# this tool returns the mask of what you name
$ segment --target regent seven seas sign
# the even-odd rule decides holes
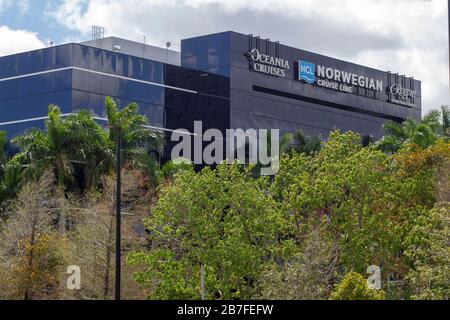
[[[388,88],[389,97],[389,101],[393,103],[394,103],[411,107],[414,107],[414,100],[417,94],[415,90],[404,88],[398,84],[395,84]]]

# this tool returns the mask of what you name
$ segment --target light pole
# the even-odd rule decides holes
[[[121,286],[121,129],[118,124],[116,127],[116,132],[117,136],[116,141],[116,253],[115,288],[115,300],[120,300]]]

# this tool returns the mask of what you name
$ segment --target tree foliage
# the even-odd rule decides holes
[[[437,206],[418,221],[413,230],[410,236],[413,239],[410,246],[407,251],[407,255],[414,261],[414,267],[406,277],[412,290],[412,299],[429,299],[448,300],[450,297],[450,246],[449,242],[450,234],[450,203],[444,203]]]
[[[362,146],[360,136],[351,132],[343,133],[335,130],[315,156],[294,152],[282,156],[280,169],[272,184],[263,178],[253,178],[241,166],[227,166],[223,164],[214,170],[207,168],[197,174],[191,171],[181,171],[175,175],[173,182],[161,186],[159,202],[145,222],[150,234],[152,250],[130,256],[129,262],[141,263],[147,270],[137,274],[136,279],[147,287],[150,298],[171,299],[175,298],[196,299],[200,297],[200,267],[204,265],[207,298],[327,298],[339,274],[355,271],[363,274],[369,265],[379,265],[382,270],[383,281],[388,288],[392,280],[404,282],[409,272],[414,269],[415,260],[405,254],[411,244],[411,235],[418,222],[431,210],[440,196],[439,187],[448,190],[445,183],[440,187],[439,181],[443,175],[442,171],[450,156],[449,144],[440,139],[427,148],[405,146],[401,151],[391,156],[379,151],[375,145]],[[321,241],[311,242],[311,238],[320,229]],[[400,298],[410,298],[409,293],[405,290]]]
[[[281,147],[280,167],[276,177],[255,176],[255,167],[234,163],[196,171],[191,164],[180,161],[169,161],[160,169],[157,159],[162,147],[162,135],[146,128],[147,119],[139,114],[135,103],[120,110],[110,97],[105,102],[106,126],[102,126],[86,111],[63,118],[57,106],[50,106],[45,130],[32,130],[12,140],[21,149],[13,157],[6,150],[6,135],[0,132],[0,194],[2,219],[0,225],[0,298],[21,299],[111,299],[114,275],[116,139],[120,129],[123,161],[122,166],[123,257],[128,256],[122,266],[123,298],[179,299],[255,299],[449,299],[449,267],[448,225],[450,194],[450,146],[448,138],[448,108],[431,112],[419,123],[409,120],[402,124],[385,124],[385,137],[377,144],[355,133],[335,131],[324,141],[319,137],[305,137],[301,131],[284,136]],[[63,268],[77,264],[82,270],[82,289],[78,291],[65,290]],[[381,267],[383,291],[369,290],[363,275],[370,264]]]
[[[377,290],[368,288],[367,283],[363,276],[355,272],[348,272],[343,278],[339,284],[338,283],[331,295],[330,299],[333,300],[384,300],[384,293],[382,290],[378,291]]]
[[[208,298],[230,299],[235,298],[248,299],[254,295],[254,284],[264,263],[289,256],[292,250],[290,240],[283,239],[283,218],[272,199],[263,192],[268,186],[268,179],[252,179],[251,168],[241,168],[237,164],[229,165],[223,163],[214,170],[205,167],[199,174],[189,170],[175,175],[173,183],[161,188],[159,200],[149,217],[145,219],[145,225],[149,232],[152,249],[151,253],[138,253],[129,257],[129,263],[144,263],[147,268],[145,272],[136,275],[136,280],[149,286],[149,298],[160,299],[197,299],[201,296],[200,287],[200,267],[204,264],[205,272],[205,293]]]
[[[378,142],[380,150],[393,154],[406,145],[414,145],[422,148],[426,148],[436,143],[439,138],[446,140],[448,143],[450,136],[450,111],[448,106],[442,106],[440,111],[436,110],[433,110],[426,114],[420,122],[416,122],[415,120],[409,119],[402,123],[392,122],[388,122],[383,125],[383,129],[385,133],[384,137]]]
[[[0,286],[9,290],[2,290],[4,298],[15,299],[58,299],[61,293],[59,287],[64,259],[63,249],[65,244],[64,239],[58,237],[55,231],[53,210],[57,205],[52,196],[54,189],[53,178],[51,174],[47,172],[36,182],[27,185],[22,189],[17,198],[10,207],[9,219],[2,229],[0,236],[1,241],[0,254],[0,270],[3,270]]]

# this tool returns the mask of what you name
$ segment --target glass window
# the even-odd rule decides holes
[[[18,79],[20,84],[20,95],[23,96],[33,95],[38,94],[43,92],[43,84],[41,80],[42,76],[43,75],[36,75],[38,76],[23,77],[25,78]]]
[[[103,50],[95,48],[90,47],[89,49],[89,53],[90,69],[93,70],[102,72],[103,70],[103,57],[102,52]]]
[[[181,51],[183,56],[195,55],[208,54],[206,53],[225,51],[230,51],[230,33],[228,32],[194,38],[182,40],[181,45]]]
[[[93,73],[88,73],[89,75],[89,91],[91,92],[102,93],[102,84],[103,76]]]
[[[164,105],[164,99],[165,89],[166,88],[153,85],[145,84],[139,84],[140,88],[140,95],[139,100],[144,102],[153,104]]]
[[[129,61],[128,56],[126,56],[122,54],[116,54],[116,74],[120,76],[128,77],[128,72],[129,66],[128,68]]]
[[[10,99],[19,95],[20,89],[20,79],[13,79],[15,80],[0,81],[0,100]],[[4,114],[0,114],[0,118],[2,118]]]
[[[62,90],[71,89],[72,87],[72,70],[65,70],[63,71],[56,72],[54,73],[55,79],[55,90]]]
[[[89,84],[90,86],[90,81],[89,79],[90,73],[85,71],[76,70],[72,70],[72,87],[76,89],[88,91],[90,90]]]
[[[47,70],[54,69],[56,65],[56,48],[54,47],[50,47],[52,48],[47,48],[43,50],[43,70]]]
[[[89,69],[89,47],[81,45],[76,44],[72,44],[72,53],[73,65],[77,67]]]
[[[89,109],[89,93],[84,91],[77,90],[73,90],[72,93],[72,112],[76,112],[77,110],[84,109]]]
[[[41,50],[35,50],[37,51],[26,52],[18,55],[18,60],[19,74],[25,74],[34,73],[38,72],[42,70],[42,63],[43,51]]]
[[[140,89],[139,83],[133,81],[121,79],[116,79],[116,81],[117,95],[121,98],[130,99],[133,101],[137,101],[139,98]]]
[[[149,81],[159,83],[163,83],[164,81],[164,65],[161,63],[156,62],[148,60],[143,60],[142,71],[142,79],[146,81]]]
[[[8,56],[0,58],[0,78],[6,78],[16,76],[18,73],[18,55],[10,55],[12,56]]]
[[[64,45],[55,47],[56,49],[56,60],[55,67],[58,68],[68,67],[72,65],[72,46],[73,45],[69,44],[68,45]]]
[[[40,75],[40,80],[42,83],[42,92],[50,92],[55,90],[55,74],[52,72],[53,73],[49,73]]]
[[[97,94],[93,93],[89,93],[89,110],[93,115],[100,116],[100,117],[104,116],[104,96]]]
[[[67,90],[63,91],[59,91],[46,94],[42,95],[43,106],[45,107],[45,114],[47,114],[47,111],[48,105],[52,104],[56,105],[60,107],[62,113],[70,113],[72,109],[71,107],[72,99],[72,91],[70,90]],[[30,106],[34,107],[33,105]]]
[[[142,59],[130,56],[129,57],[129,61],[128,66],[129,70],[128,73],[128,77],[136,79],[142,79]]]
[[[106,51],[108,50],[103,50],[103,72],[111,74],[115,74],[116,72],[116,55],[114,52]]]
[[[115,77],[107,76],[101,76],[101,83],[102,87],[101,92],[102,94],[110,96],[114,96],[117,95],[116,84],[116,79]]]
[[[140,103],[139,106],[139,113],[145,115],[148,119],[150,124],[156,126],[163,126],[164,124],[164,108],[163,106],[144,103]]]

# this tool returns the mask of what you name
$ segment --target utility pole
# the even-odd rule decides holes
[[[120,300],[121,284],[121,129],[119,125],[117,125],[116,130],[117,137],[116,148],[116,257],[115,280],[115,300]]]
[[[448,33],[449,49],[448,53],[449,55],[449,93],[450,91],[450,0],[448,0]]]

